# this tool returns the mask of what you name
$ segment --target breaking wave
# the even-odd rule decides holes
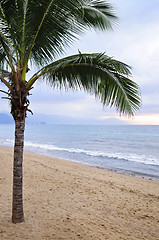
[[[70,153],[81,154],[85,154],[89,156],[96,157],[100,157],[114,159],[121,159],[127,161],[136,162],[151,165],[159,165],[159,160],[156,158],[152,156],[142,155],[140,155],[132,153],[128,153],[112,152],[104,152],[100,151],[88,150],[77,148],[66,148],[55,146],[56,145],[43,144],[31,143],[33,142],[26,141],[25,143],[25,147],[32,147],[38,149],[43,149],[51,151],[64,151]]]
[[[48,151],[61,151],[70,153],[75,154],[85,154],[89,156],[96,157],[111,159],[122,160],[140,163],[150,165],[154,165],[159,166],[159,159],[153,156],[143,155],[136,154],[132,153],[111,152],[104,152],[100,151],[88,150],[77,148],[69,148],[59,147],[54,145],[48,144],[44,144],[34,143],[30,141],[25,141],[25,148],[30,149],[32,148],[38,151],[40,149],[43,153],[43,150]],[[13,140],[6,139],[3,143],[8,145],[12,145],[13,144]]]

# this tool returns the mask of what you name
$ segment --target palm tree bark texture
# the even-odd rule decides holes
[[[15,223],[22,222],[24,221],[23,204],[23,155],[24,135],[25,123],[25,119],[24,117],[22,118],[17,118],[15,121],[15,136],[14,155],[13,175],[13,190],[12,209],[12,222]]]
[[[26,88],[26,82],[25,82],[21,80],[22,70],[17,69],[17,71],[15,75],[11,74],[13,80],[14,76],[16,76],[16,81],[12,81],[17,83],[12,85],[12,90],[10,91],[11,103],[11,113],[14,119],[15,123],[15,130],[14,153],[13,172],[13,188],[12,209],[12,222],[15,223],[22,222],[24,221],[23,202],[23,157],[24,139],[25,121],[26,113],[29,103],[27,99],[26,95],[28,95]]]

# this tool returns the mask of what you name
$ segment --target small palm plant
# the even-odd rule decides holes
[[[97,53],[91,54],[79,54],[59,59],[59,56],[64,53],[64,50],[71,45],[73,41],[82,33],[89,28],[95,28],[103,30],[111,29],[116,17],[110,4],[103,0],[0,0],[0,80],[6,86],[7,90],[2,92],[6,94],[11,106],[11,113],[15,122],[14,168],[13,171],[13,188],[12,219],[13,223],[24,222],[23,203],[23,174],[22,170],[24,138],[25,120],[29,105],[28,96],[35,83],[41,78],[53,87],[76,89],[78,90],[82,89],[89,93],[94,94],[105,105],[115,106],[116,110],[122,114],[133,115],[140,105],[140,97],[138,85],[131,80],[131,71],[129,66],[106,55]],[[33,67],[38,66],[39,71],[35,72],[30,79],[26,82],[26,75],[29,70],[28,65]]]

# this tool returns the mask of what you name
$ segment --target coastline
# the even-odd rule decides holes
[[[12,174],[13,149],[11,148],[0,146],[0,159],[1,165],[0,172],[0,239],[50,239],[83,239],[87,240],[92,239],[135,239],[147,239],[156,240],[159,235],[159,181],[122,174],[117,172],[90,166],[71,161],[59,159],[37,154],[27,151],[24,152],[24,204],[25,222],[20,224],[15,225],[11,223]]]
[[[36,153],[58,158],[90,165],[91,166],[97,166],[106,169],[114,170],[119,172],[148,178],[159,179],[159,155],[158,151],[159,147],[159,135],[158,137],[159,126],[125,126],[121,127],[117,126],[85,126],[75,125],[77,126],[69,125],[48,125],[44,126],[38,125],[27,125],[25,135],[25,149]],[[0,125],[1,139],[0,145],[13,147],[14,141],[14,133],[13,129],[11,130],[9,126]]]
[[[80,164],[91,167],[101,169],[107,171],[113,172],[126,175],[131,176],[142,178],[148,179],[150,180],[154,180],[159,182],[159,176],[144,173],[131,170],[121,169],[116,168],[112,167],[105,167],[99,166],[96,164],[86,163],[78,160],[74,160],[60,157],[56,157],[51,154],[41,153],[27,149],[24,150],[24,151],[39,155],[44,156],[51,157],[49,158],[59,159],[65,161],[67,161],[75,163]]]

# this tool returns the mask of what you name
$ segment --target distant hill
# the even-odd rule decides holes
[[[105,119],[104,120],[87,118],[82,118],[63,116],[55,115],[37,114],[32,115],[34,116],[30,116],[28,113],[28,117],[26,119],[26,123],[29,124],[61,124],[61,125],[65,124],[85,125],[122,125],[129,124],[125,121],[113,118]]]
[[[26,119],[26,124],[64,124],[68,125],[66,124],[89,125],[122,125],[129,124],[125,121],[119,120],[120,119],[111,118],[103,120],[93,119],[86,118],[84,119],[76,118],[65,116],[51,115],[39,114],[35,114],[32,116],[28,114],[28,116]],[[0,113],[0,124],[14,124],[14,121],[11,115],[7,113]]]
[[[0,113],[0,124],[10,124],[14,123],[14,121],[11,115],[4,113]]]

